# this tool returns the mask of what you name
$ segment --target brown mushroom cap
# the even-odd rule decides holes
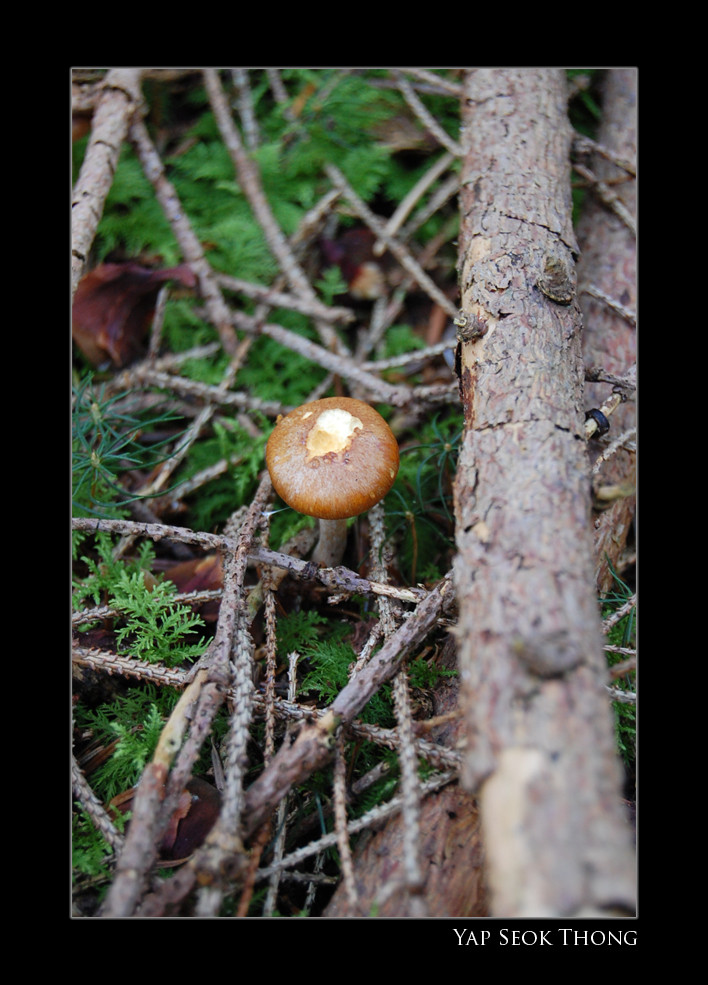
[[[395,437],[381,415],[366,403],[352,398],[326,398],[303,405],[278,420],[266,446],[266,462],[275,491],[286,504],[301,513],[322,519],[342,519],[358,515],[368,510],[387,494],[395,480],[399,465],[399,451]]]

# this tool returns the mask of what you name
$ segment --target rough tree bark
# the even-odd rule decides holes
[[[571,221],[567,95],[563,72],[552,69],[479,69],[467,73],[463,105],[460,270],[460,377],[466,421],[456,483],[457,560],[454,574],[459,605],[459,661],[467,738],[464,784],[479,796],[493,916],[536,917],[633,913],[636,902],[632,835],[621,809],[621,771],[615,754],[613,721],[602,686],[606,672],[593,578],[589,475],[584,430],[581,318],[575,295],[576,242]]]

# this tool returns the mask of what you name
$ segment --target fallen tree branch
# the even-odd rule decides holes
[[[479,70],[467,73],[464,102],[461,250],[461,380],[466,421],[455,487],[458,555],[454,569],[459,608],[458,651],[468,743],[462,781],[480,800],[493,915],[509,918],[633,912],[635,884],[632,839],[621,808],[621,774],[614,743],[614,723],[601,688],[607,674],[591,566],[590,483],[584,427],[583,370],[574,265],[577,248],[572,227],[568,161],[570,141],[564,73],[549,69]]]
[[[586,367],[597,383],[586,388],[586,408],[599,407],[608,394],[607,383],[622,388],[623,402],[615,411],[607,441],[636,427],[636,399],[632,387],[622,386],[622,379],[636,380],[637,243],[635,232],[615,215],[604,202],[591,198],[579,222],[578,236],[582,252],[578,267],[581,306],[583,315],[583,352]],[[620,173],[621,161],[636,159],[637,97],[637,69],[617,69],[607,72],[603,88],[603,117],[600,130],[600,140],[605,152],[596,157],[592,167],[605,181]],[[595,580],[600,594],[610,592],[631,532],[636,506],[635,495],[621,497],[595,517]],[[636,451],[625,446],[601,467],[602,483],[633,487],[636,481]],[[636,182],[632,180],[620,184],[613,193],[634,222],[636,218]],[[606,449],[603,445],[593,444],[593,453],[597,457]],[[606,152],[609,148],[620,161],[616,161]]]
[[[142,69],[111,69],[100,87],[100,94],[94,111],[91,135],[72,199],[72,297],[84,273],[89,254],[103,211],[104,203],[112,184],[122,146],[134,113],[141,101],[140,84]]]

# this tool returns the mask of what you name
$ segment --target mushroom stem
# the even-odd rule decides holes
[[[346,545],[347,519],[319,519],[319,539],[311,558],[315,564],[331,567],[339,565],[342,559]]]

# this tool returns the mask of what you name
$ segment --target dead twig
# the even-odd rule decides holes
[[[384,644],[380,651],[351,679],[317,721],[302,729],[295,742],[290,746],[281,748],[271,763],[249,789],[246,800],[245,831],[248,835],[261,824],[293,785],[300,782],[329,760],[332,754],[334,733],[340,725],[350,723],[384,682],[392,678],[411,649],[430,632],[440,615],[452,601],[451,575],[447,575],[428,595],[416,610]]]
[[[243,604],[242,586],[246,568],[248,546],[261,519],[265,501],[270,492],[270,481],[266,477],[261,483],[241,528],[233,551],[225,550],[223,555],[224,579],[224,602],[220,609],[215,637],[207,651],[188,675],[188,686],[163,729],[154,757],[145,769],[135,794],[131,824],[123,849],[117,861],[115,878],[108,893],[102,914],[106,917],[126,917],[134,913],[144,889],[149,872],[155,860],[160,839],[216,712],[223,700],[224,686],[233,682],[238,688],[243,679],[238,672],[238,663],[230,665],[229,659],[234,639],[238,639],[238,616]],[[233,762],[222,804],[222,815],[231,821],[234,807],[234,784],[238,786],[240,778]],[[185,734],[191,725],[191,740],[183,745]],[[169,778],[169,770],[180,753],[173,776]],[[234,541],[227,537],[226,544],[230,546]],[[239,704],[240,714],[246,704]]]
[[[132,118],[141,101],[140,84],[142,69],[115,69],[109,72],[100,87],[100,93],[93,117],[92,132],[72,199],[72,297],[84,273],[89,254],[103,210],[105,199],[111,187],[122,145]]]
[[[175,188],[166,176],[165,168],[142,120],[133,120],[129,134],[146,176],[153,186],[156,196],[171,227],[185,260],[191,267],[199,282],[200,292],[205,301],[210,318],[219,335],[224,350],[231,355],[237,350],[238,341],[230,320],[229,311],[217,283],[213,270],[206,260],[203,249],[181,204]]]
[[[318,580],[330,590],[344,593],[383,595],[409,602],[418,603],[427,596],[425,590],[418,588],[399,588],[369,580],[342,566],[334,568],[319,568],[311,563],[298,558],[276,552],[264,547],[251,545],[247,557],[254,562],[282,568],[301,578]],[[120,519],[72,518],[72,529],[93,533],[106,531],[118,534],[134,534],[155,540],[170,539],[200,547],[208,551],[227,549],[231,543],[229,536],[193,531],[187,528],[157,523],[144,523]]]
[[[320,304],[307,277],[301,268],[285,236],[275,220],[262,188],[258,171],[252,159],[245,151],[224,95],[216,70],[207,68],[204,72],[205,85],[222,137],[232,159],[241,186],[260,224],[270,248],[277,259],[283,272],[294,292],[314,305]],[[316,326],[324,344],[334,351],[346,353],[346,348],[328,322],[317,319]]]
[[[436,285],[411,254],[400,242],[387,234],[383,222],[378,219],[352,188],[343,173],[334,165],[329,164],[326,169],[329,177],[333,184],[347,200],[360,218],[395,257],[406,271],[410,274],[421,289],[437,304],[453,318],[457,317],[458,309]]]
[[[454,157],[462,157],[462,147],[452,139],[438,123],[433,116],[427,109],[413,87],[408,81],[402,71],[396,71],[397,86],[407,103],[424,126],[435,138]]]

